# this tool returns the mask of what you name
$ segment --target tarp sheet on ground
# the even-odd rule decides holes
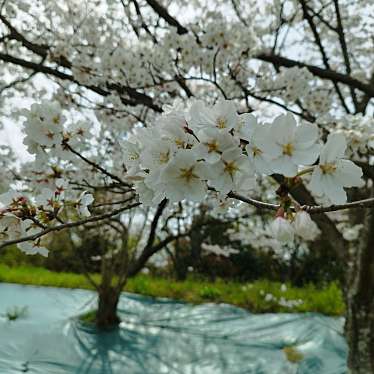
[[[86,374],[159,374],[163,373],[180,374],[240,374],[346,374],[345,362],[347,350],[342,333],[343,320],[314,314],[251,314],[244,310],[233,306],[208,304],[197,306],[164,299],[155,299],[123,293],[120,304],[120,314],[123,321],[117,330],[100,333],[77,322],[76,316],[84,311],[90,310],[95,304],[95,294],[91,291],[0,284],[0,366],[0,373],[59,374],[73,373]],[[27,306],[27,315],[12,322],[2,315],[15,306],[20,308]],[[287,359],[284,347],[295,347],[298,359]]]

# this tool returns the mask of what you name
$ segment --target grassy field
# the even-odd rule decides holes
[[[341,292],[337,284],[333,283],[321,288],[311,285],[300,288],[293,287],[276,282],[265,281],[258,281],[251,283],[242,283],[220,280],[214,282],[193,278],[180,282],[170,279],[154,277],[147,275],[140,275],[129,280],[124,291],[155,297],[167,297],[197,304],[206,302],[227,303],[242,307],[254,313],[277,312],[317,312],[329,315],[342,315],[344,311],[344,305]],[[10,267],[0,264],[0,282],[71,288],[81,288],[88,289],[92,288],[83,275],[62,272],[58,273],[41,268],[28,266]],[[99,281],[99,275],[92,276]]]

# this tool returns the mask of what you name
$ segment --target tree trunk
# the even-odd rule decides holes
[[[359,241],[352,246],[349,256],[347,282],[345,291],[346,305],[346,322],[345,329],[346,337],[349,348],[348,363],[349,373],[354,374],[374,374],[374,211],[371,209],[365,212],[360,211],[361,217],[361,222],[364,221],[364,226],[360,233]],[[362,219],[363,214],[365,216],[363,221]]]
[[[182,281],[186,280],[188,272],[188,271],[184,263],[179,260],[178,259],[174,265],[174,269],[175,277],[177,281]]]
[[[96,315],[96,326],[100,329],[110,329],[115,327],[121,322],[117,314],[117,308],[120,294],[112,287],[105,287],[101,288],[98,294],[98,307]]]

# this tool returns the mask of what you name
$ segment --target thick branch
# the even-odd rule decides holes
[[[348,75],[342,74],[330,69],[325,69],[298,61],[283,57],[278,55],[265,53],[262,53],[254,57],[260,60],[271,63],[277,67],[285,67],[289,68],[297,66],[301,68],[305,67],[314,75],[322,79],[328,80],[345,84],[351,87],[356,88],[367,94],[370,97],[374,97],[374,85],[364,83]]]
[[[0,19],[8,28],[10,32],[9,38],[15,40],[19,41],[24,47],[38,55],[44,58],[47,56],[49,47],[46,45],[42,45],[36,44],[31,42],[20,33],[3,15],[0,15]]]
[[[0,53],[0,60],[14,64],[34,71],[53,76],[60,79],[69,81],[86,88],[102,96],[106,96],[110,95],[110,90],[115,90],[119,95],[126,94],[132,99],[128,99],[121,97],[122,102],[127,105],[134,106],[142,104],[152,109],[157,112],[161,113],[163,108],[153,103],[153,99],[147,95],[138,91],[134,88],[123,86],[116,84],[107,84],[108,91],[100,87],[91,85],[84,85],[75,79],[74,76],[65,73],[50,67],[30,61],[21,59],[8,54]]]
[[[160,4],[155,0],[146,0],[147,4],[162,18],[170,25],[177,28],[177,32],[180,36],[181,35],[188,33],[188,31],[185,27],[180,24],[178,20],[171,16],[167,9]]]
[[[162,249],[167,245],[173,241],[180,237],[187,236],[187,233],[176,236],[170,236],[168,237],[164,240],[158,243],[157,244],[147,248],[147,250],[142,252],[142,254],[138,257],[136,261],[130,265],[128,273],[128,277],[132,277],[136,275],[139,271],[141,271],[149,259],[156,253]]]

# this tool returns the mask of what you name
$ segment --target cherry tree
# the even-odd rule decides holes
[[[246,205],[255,216],[259,209],[274,213],[264,234],[284,244],[296,239],[308,242],[321,238],[346,266],[346,335],[349,347],[348,365],[352,373],[374,373],[374,316],[373,233],[374,229],[373,162],[374,137],[373,116],[374,77],[371,64],[373,47],[373,5],[366,1],[327,0],[207,1],[116,0],[96,1],[4,1],[0,3],[2,80],[1,116],[23,121],[24,143],[35,160],[20,167],[0,155],[0,161],[8,162],[6,182],[12,189],[1,196],[0,249],[15,243],[25,252],[47,255],[48,237],[52,232],[88,225],[118,216],[140,204],[158,209],[185,201],[196,203],[209,200],[214,209],[237,210]],[[107,191],[116,196],[102,213],[94,208],[96,191]]]

